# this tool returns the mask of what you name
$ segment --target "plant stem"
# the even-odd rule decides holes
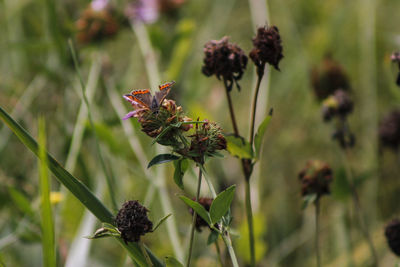
[[[248,224],[249,237],[250,247],[251,262],[250,266],[255,266],[255,245],[254,234],[253,219],[251,202],[250,181],[249,179],[245,179],[245,184],[246,212]]]
[[[140,240],[138,243],[138,244],[144,256],[145,256],[146,262],[149,267],[153,267],[153,264],[143,244]]]
[[[257,77],[258,77],[255,91],[253,99],[252,109],[251,122],[249,142],[251,146],[253,143],[254,137],[254,133],[256,113],[257,103],[259,90],[262,78],[263,78],[263,75],[257,75]]]
[[[222,257],[220,248],[218,242],[218,240],[216,240],[215,243],[217,253],[219,262],[220,263],[222,267],[224,266]]]
[[[343,157],[344,161],[345,169],[346,173],[352,194],[354,206],[355,208],[355,212],[357,215],[361,231],[364,237],[368,244],[373,260],[373,266],[378,266],[378,259],[376,251],[373,243],[369,233],[368,226],[366,222],[364,214],[362,209],[361,204],[358,193],[355,186],[354,181],[353,175],[351,167],[349,163],[350,159],[349,154],[349,152],[346,148],[344,151],[345,157]]]
[[[320,223],[319,221],[320,205],[319,199],[318,196],[315,202],[315,225],[316,229],[315,238],[315,245],[316,255],[317,267],[320,267],[321,265],[321,260],[319,244],[319,239]]]
[[[232,243],[230,238],[229,233],[225,232],[227,233],[222,233],[222,235],[221,235],[228,249],[229,255],[230,255],[233,267],[239,267],[236,256],[234,250],[232,246]]]
[[[195,227],[197,216],[196,212],[193,209],[192,223],[190,233],[190,238],[189,253],[188,255],[186,267],[189,267],[190,265],[191,258],[193,246],[194,238]],[[202,170],[203,169],[199,168],[198,182],[197,187],[197,191],[195,201],[198,201],[200,194],[201,185],[202,177]]]
[[[235,136],[239,136],[239,131],[237,125],[235,116],[233,106],[232,100],[228,89],[229,88],[226,81],[224,80],[225,89],[226,95],[228,102],[228,103],[230,114],[231,119]]]

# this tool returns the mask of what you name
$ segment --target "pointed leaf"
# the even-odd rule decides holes
[[[13,187],[10,187],[8,188],[10,196],[14,203],[20,211],[24,213],[32,219],[35,217],[35,214],[31,206],[31,201],[21,192],[17,189]]]
[[[206,209],[200,204],[184,196],[179,196],[179,198],[183,201],[190,207],[202,218],[210,225],[211,225],[211,221],[210,216]]]
[[[310,194],[303,197],[303,202],[302,209],[305,209],[309,204],[314,203],[314,202],[317,198],[317,194],[315,192],[314,194]]]
[[[271,120],[273,112],[273,109],[271,109],[268,115],[262,122],[259,126],[256,134],[254,138],[254,142],[255,154],[256,159],[258,159],[260,155],[261,146],[263,137],[268,126]]]
[[[157,228],[165,221],[173,214],[169,214],[165,216],[161,219],[160,220],[152,230],[152,232],[156,231]]]
[[[165,261],[166,267],[182,267],[185,266],[178,261],[178,260],[171,256],[167,256],[166,258],[165,256]]]
[[[235,137],[237,136],[226,136],[227,144],[227,149],[230,154],[234,156],[238,157],[242,159],[251,159],[252,157],[252,149],[250,144],[246,140],[241,137]]]
[[[181,158],[177,156],[172,154],[160,154],[156,156],[149,162],[147,168],[149,168],[154,165],[159,164],[160,164],[176,160],[180,159]]]
[[[188,168],[188,160],[183,158],[179,159],[181,160],[174,161],[175,170],[174,173],[174,180],[177,185],[183,190],[184,190],[183,178],[184,174]]]
[[[235,193],[236,185],[233,185],[223,191],[219,194],[217,196],[213,201],[210,208],[210,215],[212,224],[216,223],[227,213],[229,209]]]

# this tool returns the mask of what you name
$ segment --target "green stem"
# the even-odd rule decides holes
[[[222,257],[220,247],[219,248],[218,240],[216,240],[215,243],[217,253],[219,262],[221,266],[224,266]]]
[[[90,109],[90,105],[88,99],[86,95],[86,87],[83,81],[76,53],[71,38],[68,41],[72,56],[74,63],[75,68],[78,75],[81,86],[82,94],[85,103],[87,107],[89,122],[94,133],[96,148],[98,155],[101,167],[105,175],[109,193],[114,210],[118,210],[118,207],[114,192],[115,192],[114,187],[114,179],[111,173],[108,172],[101,150],[97,134],[92,115]]]
[[[255,266],[255,245],[254,234],[253,219],[251,201],[250,182],[249,178],[245,180],[245,185],[246,211],[247,218],[248,224],[249,237],[250,245],[251,265],[251,266]]]
[[[255,121],[257,105],[258,95],[262,78],[263,78],[263,72],[262,75],[257,75],[257,77],[258,77],[255,91],[253,99],[252,109],[251,122],[249,142],[251,146],[253,144],[254,136]]]
[[[225,89],[226,95],[228,102],[228,103],[230,114],[231,119],[234,132],[236,136],[239,136],[239,131],[237,125],[235,116],[233,106],[232,100],[229,92],[227,82],[224,80]]]
[[[319,220],[320,206],[319,198],[317,197],[315,204],[315,226],[316,224],[315,245],[316,255],[317,267],[320,267],[321,265],[321,260],[319,244],[319,238],[320,224]]]
[[[189,253],[188,255],[186,267],[189,267],[190,265],[191,258],[192,254],[194,238],[195,227],[197,216],[196,212],[193,209],[192,223],[190,232],[190,236]],[[197,187],[197,191],[195,201],[198,201],[200,194],[201,185],[202,177],[202,170],[203,169],[199,168],[198,182]]]
[[[221,235],[228,249],[229,255],[230,255],[233,267],[239,267],[239,265],[233,248],[232,243],[230,238],[229,233],[222,233],[222,235]]]
[[[357,214],[358,219],[360,228],[363,235],[368,244],[373,260],[373,266],[378,266],[378,259],[375,247],[370,236],[364,213],[361,204],[358,193],[355,186],[354,181],[352,170],[350,164],[350,159],[349,152],[350,151],[346,150],[344,152],[345,156],[343,158],[345,167],[346,175],[348,178],[348,182],[349,182],[356,214]]]
[[[153,267],[154,266],[147,252],[147,251],[144,246],[142,242],[140,241],[139,240],[138,244],[142,252],[145,257],[146,262],[149,267]]]

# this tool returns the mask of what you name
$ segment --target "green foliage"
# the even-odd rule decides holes
[[[174,172],[174,179],[175,183],[180,189],[184,190],[183,177],[189,166],[189,163],[187,159],[183,158],[180,159],[175,161],[174,162],[175,169]]]
[[[249,159],[253,158],[253,152],[251,146],[248,141],[241,137],[236,137],[232,135],[230,136],[226,136],[227,144],[227,149],[230,154],[236,157],[243,159]]]
[[[171,256],[167,256],[166,258],[165,256],[165,261],[166,267],[182,267],[185,266],[178,261],[178,260]]]
[[[212,225],[211,219],[209,214],[205,208],[200,204],[199,203],[188,198],[184,196],[179,196],[180,199],[186,204],[190,207],[202,218],[210,225]]]
[[[313,194],[309,194],[303,197],[303,201],[302,208],[303,209],[307,208],[308,206],[309,205],[315,202],[317,198],[317,194],[315,193]]]
[[[149,163],[147,167],[148,168],[152,167],[154,165],[166,163],[172,161],[174,161],[180,159],[180,157],[172,154],[160,154],[156,156],[149,162]]]
[[[211,230],[207,240],[207,245],[210,245],[218,240],[219,234],[217,231],[213,230]]]
[[[273,110],[271,109],[268,115],[262,122],[259,126],[259,127],[255,135],[254,140],[255,158],[259,160],[261,147],[263,137],[270,122],[272,118],[272,116]]]
[[[236,185],[233,185],[228,188],[217,195],[217,196],[213,201],[210,208],[210,216],[212,224],[214,224],[221,220],[222,217],[227,213],[229,209],[235,193]]]
[[[19,210],[32,219],[35,217],[35,214],[31,205],[31,201],[21,192],[17,189],[13,187],[8,187],[8,189],[10,196],[12,200]]]
[[[161,220],[157,223],[155,225],[152,230],[153,232],[157,230],[156,229],[166,221],[172,214],[169,214],[167,215],[160,219]]]

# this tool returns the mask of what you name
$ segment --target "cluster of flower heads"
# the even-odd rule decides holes
[[[330,193],[330,184],[333,179],[333,174],[332,170],[328,164],[324,162],[317,160],[311,160],[307,162],[307,163],[305,168],[299,172],[298,177],[301,183],[302,195],[305,196],[313,194],[316,194],[318,200],[322,196]]]
[[[247,64],[248,59],[244,51],[237,45],[229,42],[229,37],[224,37],[220,40],[212,40],[206,43],[204,49],[204,57],[202,71],[204,75],[209,76],[215,75],[219,79],[223,79],[228,91],[230,91],[234,82],[237,84],[238,89],[240,89],[238,82],[242,77]],[[257,67],[257,72],[259,76],[263,74],[266,63],[270,64],[279,70],[278,64],[283,57],[281,40],[278,29],[275,25],[270,27],[262,27],[258,28],[256,37],[252,40],[254,46],[250,53],[250,57]]]
[[[86,9],[82,13],[80,17],[76,22],[77,38],[78,42],[82,44],[87,44],[93,42],[98,42],[115,36],[124,25],[128,25],[128,21],[135,23],[139,22],[149,24],[157,21],[161,13],[171,14],[180,8],[186,1],[184,0],[130,0],[123,10],[118,10],[111,5],[109,0],[92,0]]]
[[[140,241],[140,237],[148,232],[152,232],[153,224],[148,218],[147,215],[148,209],[135,200],[131,200],[124,203],[116,216],[115,221],[117,227],[121,234],[121,238],[126,242],[136,242]]]
[[[174,100],[164,99],[157,109],[150,108],[142,103],[139,99],[124,97],[132,104],[134,111],[129,112],[123,119],[127,119],[132,117],[136,118],[141,126],[141,130],[149,136],[153,138],[159,144],[172,147],[173,151],[185,157],[193,160],[198,163],[204,163],[205,157],[213,157],[217,151],[226,149],[226,140],[219,125],[214,122],[210,122],[206,120],[199,122],[195,122],[190,118],[185,116],[181,106],[177,106]],[[193,124],[196,124],[194,133],[187,135],[183,134],[193,128]]]
[[[355,143],[355,136],[350,130],[347,121],[347,117],[352,113],[354,104],[350,92],[350,85],[347,76],[339,63],[333,60],[331,56],[327,55],[323,60],[319,67],[314,67],[311,72],[311,81],[314,92],[317,99],[322,102],[322,113],[323,119],[326,123],[336,118],[337,122],[335,125],[335,130],[332,136],[333,139],[338,141],[339,145],[343,148],[352,147]]]
[[[394,52],[391,56],[391,61],[396,64],[398,65],[398,72],[396,80],[396,83],[399,87],[400,85],[400,52]]]
[[[394,110],[385,116],[381,122],[379,126],[379,134],[380,144],[385,147],[392,148],[393,150],[397,150],[399,148],[400,144],[400,110],[398,109]]]

